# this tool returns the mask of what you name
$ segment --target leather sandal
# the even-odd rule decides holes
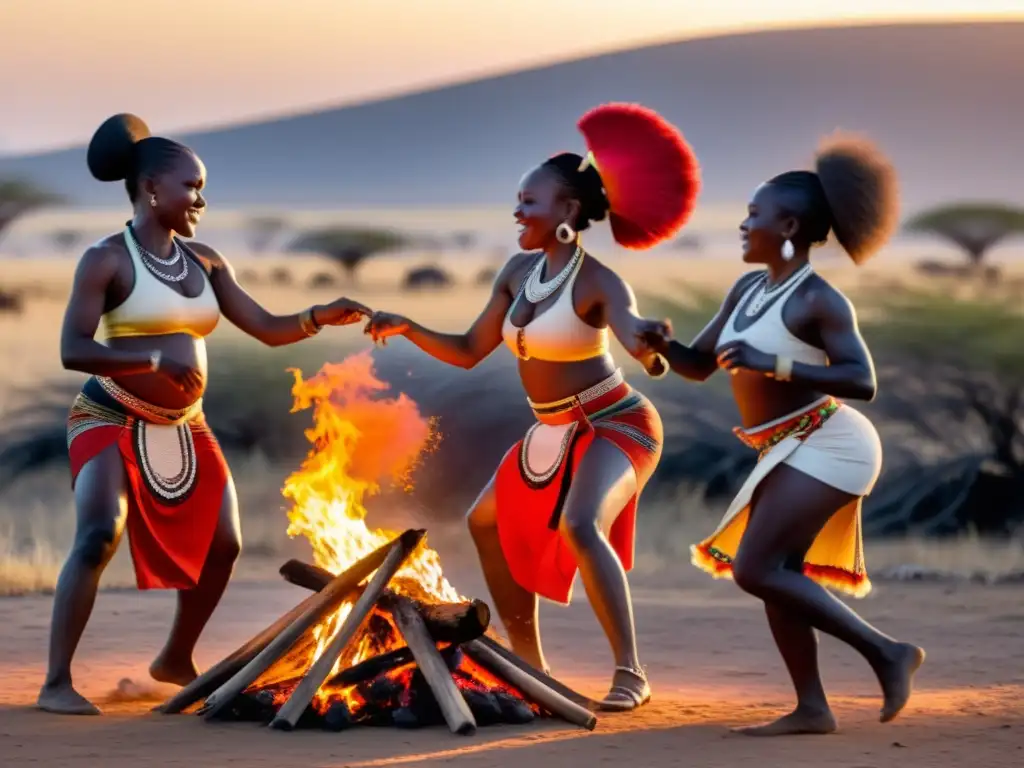
[[[623,685],[613,685],[606,697],[600,703],[600,709],[604,711],[632,711],[649,702],[652,696],[651,688],[643,671],[617,665],[616,672],[625,672],[642,682],[642,686],[639,691]]]

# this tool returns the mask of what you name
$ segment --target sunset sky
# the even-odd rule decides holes
[[[84,141],[103,118],[120,111],[137,112],[160,133],[234,122],[381,96],[642,43],[772,27],[933,19],[1024,19],[1023,0],[209,0],[205,3],[176,0],[1,0],[0,5],[0,92],[4,100],[0,128],[0,154],[37,151]]]

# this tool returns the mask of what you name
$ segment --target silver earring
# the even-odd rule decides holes
[[[150,198],[150,203],[151,207],[157,207],[157,200],[155,194],[152,194]]]
[[[566,244],[573,242],[576,237],[576,233],[568,223],[562,222],[564,223],[559,224],[555,231],[556,239],[560,242]]]
[[[784,260],[787,261],[791,260],[795,254],[795,249],[792,243],[789,239],[786,239],[783,244],[781,250],[781,255]]]

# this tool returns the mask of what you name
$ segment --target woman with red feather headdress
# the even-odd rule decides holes
[[[586,155],[558,153],[523,176],[515,212],[522,252],[511,258],[496,278],[489,301],[470,329],[462,334],[439,334],[397,314],[375,313],[366,330],[377,340],[400,334],[434,358],[466,369],[477,365],[504,341],[517,358],[520,377],[537,422],[508,452],[467,515],[491,595],[515,652],[540,668],[547,669],[539,635],[538,596],[567,605],[577,570],[581,573],[587,595],[611,644],[616,666],[611,689],[601,705],[607,710],[631,710],[650,700],[650,686],[638,658],[627,574],[632,567],[637,502],[662,453],[662,424],[650,401],[627,384],[609,354],[609,330],[652,377],[667,373],[667,362],[647,344],[631,288],[618,275],[584,250],[579,234],[607,216],[615,240],[625,248],[644,250],[675,235],[691,216],[701,181],[695,156],[677,129],[649,109],[631,104],[605,104],[590,111],[577,123],[589,149]]]

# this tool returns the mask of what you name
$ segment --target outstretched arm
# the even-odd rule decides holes
[[[733,285],[716,314],[688,346],[676,340],[662,340],[655,346],[668,362],[670,369],[686,379],[703,382],[719,368],[716,356],[716,345],[725,325],[744,293],[761,272],[752,272],[744,275]]]
[[[661,376],[667,373],[667,363],[663,356],[651,343],[644,332],[644,321],[639,315],[635,295],[631,287],[620,277],[609,269],[603,273],[603,287],[606,320],[609,328],[629,354],[641,363],[650,376]]]
[[[466,332],[458,334],[443,333],[429,329],[422,325],[402,316],[388,313],[375,313],[366,330],[376,340],[386,340],[389,336],[402,335],[428,355],[447,364],[467,369],[472,368],[493,352],[501,343],[504,318],[513,301],[512,278],[528,256],[520,253],[508,261],[495,279],[491,293],[485,308]]]
[[[314,335],[325,325],[346,325],[354,323],[364,316],[369,316],[370,310],[357,302],[342,298],[330,304],[312,306],[296,314],[284,315],[275,315],[264,308],[239,284],[230,263],[216,250],[201,243],[190,243],[189,246],[206,268],[221,311],[230,322],[248,335],[269,346],[275,347],[292,344]]]
[[[94,340],[104,309],[108,289],[117,273],[118,262],[116,253],[102,246],[95,246],[86,251],[77,266],[70,297],[64,316],[61,337],[61,358],[64,369],[99,376],[121,376],[155,372],[160,359],[155,353],[114,349]]]

